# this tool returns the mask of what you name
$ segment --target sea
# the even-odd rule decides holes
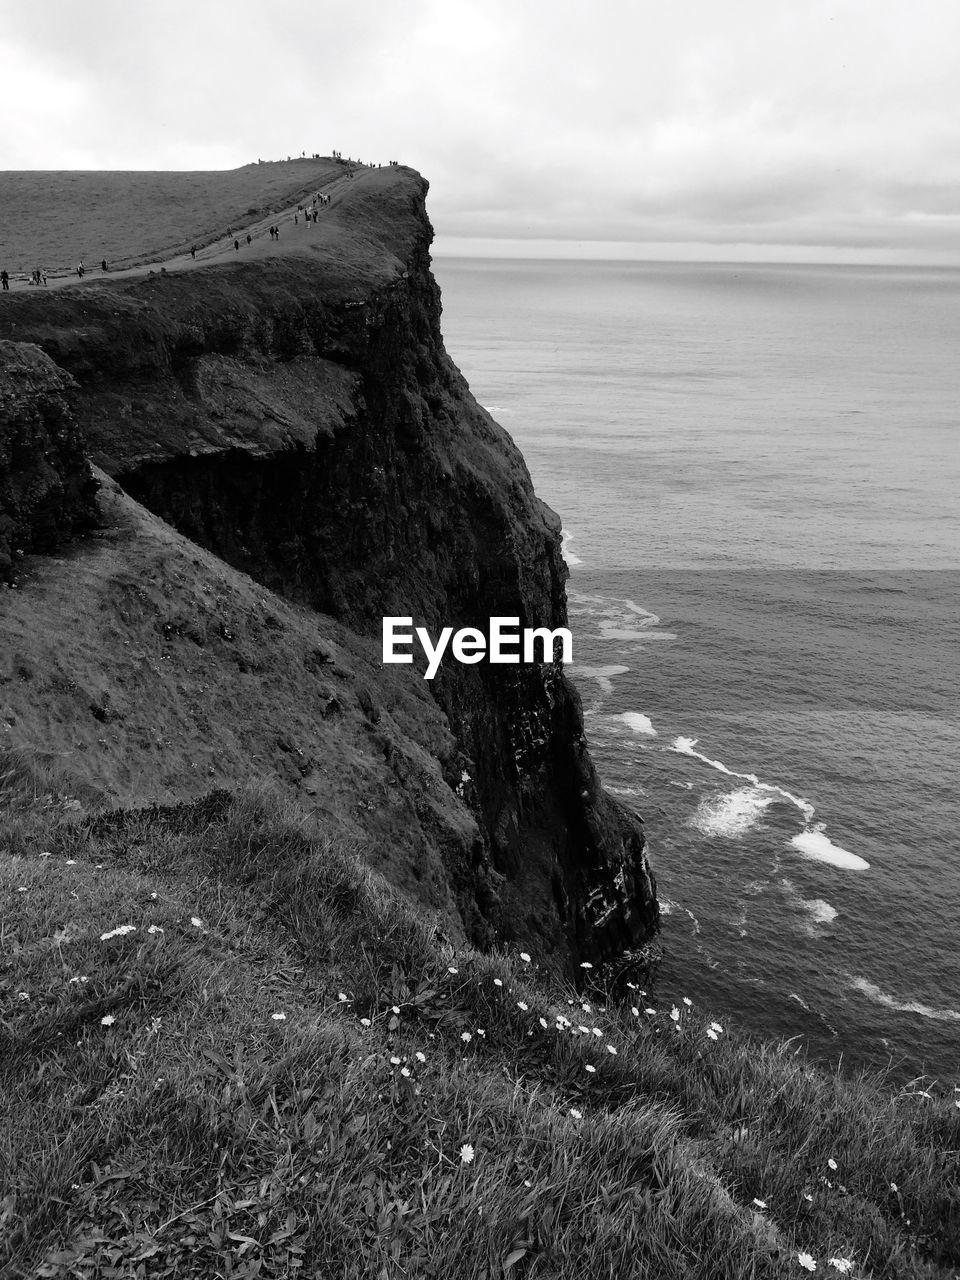
[[[763,1037],[792,1039],[818,1061],[846,1070],[883,1067],[905,1088],[960,1085],[960,270],[922,268],[436,258],[446,346],[479,400],[518,443],[540,496],[562,516],[574,658],[570,671],[583,699],[588,737],[605,787],[643,816],[663,914],[663,960],[654,981],[654,998],[693,1004]]]

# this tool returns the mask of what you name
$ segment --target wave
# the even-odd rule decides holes
[[[702,799],[689,823],[707,837],[739,838],[753,828],[760,820],[765,810],[772,802],[772,798],[756,788],[750,787]]]
[[[573,537],[573,534],[562,528],[561,533],[562,540],[561,551],[561,555],[568,566],[582,565],[583,561],[569,550],[569,544]]]
[[[824,834],[824,823],[813,823],[816,810],[812,803],[777,785],[761,781],[755,774],[732,770],[721,761],[712,759],[695,749],[698,739],[683,736],[676,738],[671,748],[674,752],[696,758],[727,776],[748,781],[758,791],[771,793],[788,801],[799,809],[804,819],[804,830],[790,840],[790,844],[807,859],[823,862],[845,870],[868,870],[870,864],[864,859],[836,845]],[[743,793],[734,791],[734,797]]]
[[[619,787],[605,782],[601,784],[604,791],[617,796],[635,797],[644,794],[640,789],[629,787]]]
[[[578,664],[572,664],[568,669],[573,671],[578,676],[586,676],[595,680],[604,694],[611,694],[613,690],[612,677],[626,673],[631,669],[627,666],[619,665],[601,666],[597,667]]]
[[[899,1012],[918,1014],[929,1019],[940,1021],[960,1022],[960,1011],[949,1009],[938,1009],[917,1001],[899,1001],[881,990],[877,985],[862,977],[856,976],[851,979],[851,985],[875,1003]]]
[[[822,824],[816,824],[812,829],[808,828],[791,839],[790,844],[800,852],[807,859],[824,863],[848,870],[868,870],[870,865],[868,861],[835,844],[825,835]]]
[[[805,929],[811,937],[818,937],[817,925],[829,925],[837,918],[838,912],[830,903],[821,898],[805,899],[798,893],[790,879],[784,877],[780,882],[789,903],[799,911],[806,913],[809,918]]]
[[[649,717],[639,712],[628,711],[620,714],[617,718],[627,725],[635,733],[650,736],[657,736],[657,733]]]

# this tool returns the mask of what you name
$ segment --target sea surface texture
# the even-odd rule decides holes
[[[446,345],[480,401],[513,436],[526,457],[538,493],[563,517],[575,666],[595,758],[607,788],[643,813],[660,886],[666,956],[655,989],[660,998],[688,997],[763,1035],[799,1036],[819,1059],[850,1064],[890,1064],[901,1081],[926,1073],[960,1085],[960,314],[960,272],[912,269],[437,259]]]

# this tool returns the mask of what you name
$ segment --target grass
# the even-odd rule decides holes
[[[2,173],[4,216],[0,234],[0,264],[12,274],[30,272],[40,264],[52,275],[72,273],[79,258],[96,277],[102,257],[114,268],[152,261],[189,251],[191,244],[201,247],[224,236],[228,227],[239,228],[298,202],[298,198],[323,187],[343,171],[336,160],[296,159],[286,162],[251,164],[226,172],[23,171]],[[62,209],[63,215],[38,215],[37,210]]]
[[[677,1277],[776,1277],[808,1274],[799,1259],[810,1254],[820,1274],[840,1274],[828,1259],[850,1259],[854,1277],[946,1277],[960,1264],[959,1109],[933,1087],[896,1090],[880,1077],[845,1078],[815,1070],[792,1045],[759,1044],[692,1005],[673,1009],[628,986],[619,995],[590,980],[581,992],[556,986],[523,954],[453,952],[438,928],[305,818],[268,794],[217,794],[195,804],[98,817],[57,789],[53,766],[29,766],[21,757],[0,767],[0,799],[6,819],[0,839],[0,1273],[14,1277]]]

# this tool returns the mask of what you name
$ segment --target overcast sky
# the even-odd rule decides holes
[[[438,251],[506,252],[960,263],[960,4],[955,0],[373,0],[165,0],[0,0],[4,51],[0,90],[0,168],[225,168],[306,151],[412,164],[427,177]]]

